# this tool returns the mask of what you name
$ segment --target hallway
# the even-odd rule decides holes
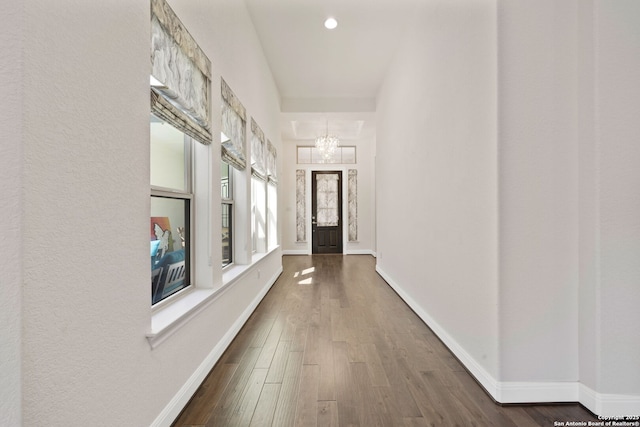
[[[587,421],[596,419],[580,405],[499,406],[495,404],[425,324],[416,316],[375,271],[375,258],[368,256],[347,256],[325,255],[321,256],[283,256],[283,273],[240,332],[174,424],[178,427],[211,426],[400,426],[553,426],[555,421]]]

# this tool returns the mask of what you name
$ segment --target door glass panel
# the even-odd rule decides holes
[[[317,226],[324,227],[338,226],[339,222],[338,187],[339,183],[338,174],[318,174],[316,179],[317,183]]]

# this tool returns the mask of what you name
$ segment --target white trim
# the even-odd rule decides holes
[[[627,416],[640,416],[640,396],[634,395],[628,395],[606,394],[596,392],[583,384],[579,384],[578,388],[579,396],[579,402],[594,413],[604,417]]]
[[[370,255],[375,257],[375,253],[373,250],[359,249],[352,249],[354,250],[349,249],[351,250],[346,250],[345,253],[347,255]],[[352,243],[354,242],[349,242]]]
[[[555,403],[578,402],[579,397],[578,388],[579,383],[575,382],[497,382],[497,395],[493,398],[500,403]]]
[[[376,270],[380,275],[411,308],[434,332],[497,403],[545,403],[578,402],[597,415],[612,417],[630,415],[635,416],[640,415],[640,396],[634,395],[622,395],[598,393],[578,381],[572,382],[499,382],[490,374],[470,355],[412,298],[380,267],[376,265]]]
[[[310,255],[309,251],[307,250],[282,250],[282,255]]]
[[[582,404],[592,412],[598,414],[598,410],[601,410],[601,403],[596,392],[590,388],[582,384],[580,384],[578,388],[579,398],[580,403]]]
[[[202,383],[206,377],[236,336],[267,293],[279,277],[283,270],[282,265],[270,280],[239,317],[232,326],[181,388],[157,417],[151,425],[151,427],[170,427]]]
[[[372,250],[346,250],[342,255],[370,255],[376,258],[376,252]],[[310,251],[306,250],[282,250],[282,255],[311,255]]]

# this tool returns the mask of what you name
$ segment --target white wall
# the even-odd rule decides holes
[[[598,287],[600,282],[599,265],[599,229],[598,184],[597,153],[595,127],[596,114],[595,107],[595,34],[593,1],[583,1],[578,3],[578,32],[577,45],[578,63],[576,77],[578,88],[577,106],[579,153],[579,276],[579,364],[579,378],[581,383],[593,390],[598,389],[598,378],[601,346],[600,333],[601,314],[598,301]]]
[[[498,17],[499,39],[500,257],[501,380],[506,383],[530,382],[540,389],[555,384],[566,390],[562,399],[579,400],[593,411],[607,416],[640,412],[640,343],[635,326],[640,323],[637,307],[640,300],[640,269],[638,261],[640,234],[640,199],[638,193],[640,149],[637,140],[640,130],[637,119],[640,108],[639,72],[640,68],[640,4],[635,1],[549,1],[500,3]],[[540,397],[553,400],[552,387]]]
[[[2,129],[2,140],[0,144],[0,198],[2,206],[0,218],[3,225],[2,240],[0,247],[0,344],[0,418],[7,427],[21,426],[22,416],[21,352],[22,340],[21,334],[22,324],[22,240],[21,233],[23,228],[22,211],[22,115],[23,96],[21,82],[22,78],[22,23],[23,15],[21,2],[1,2],[0,7],[0,36],[3,58],[0,62],[0,106],[0,129]]]
[[[576,37],[577,11],[575,1],[502,1],[498,9],[499,123],[500,270],[501,380],[507,382],[533,381],[540,382],[565,382],[578,380],[577,328],[578,300],[578,186],[578,155],[575,102]]]
[[[153,351],[146,339],[151,323],[148,253],[149,191],[149,1],[131,0],[89,4],[30,0],[24,2],[24,75],[16,87],[24,87],[24,116],[10,132],[19,138],[19,126],[23,128],[24,161],[7,169],[17,173],[23,167],[24,196],[11,198],[25,207],[21,226],[14,214],[12,221],[22,233],[24,269],[22,283],[16,270],[11,282],[13,303],[22,284],[23,294],[22,311],[23,333],[22,401],[24,425],[87,425],[122,426],[167,425],[190,389],[189,382],[205,374],[233,330],[281,266],[278,250],[260,263],[261,275],[251,271]],[[219,80],[223,76],[280,151],[278,96],[244,3],[231,0],[199,1],[174,0],[171,5],[213,63],[213,107],[214,136],[218,130]],[[210,169],[214,197],[198,206],[211,205],[211,224],[219,224],[219,168]],[[221,269],[209,267],[199,259],[197,280],[212,287],[222,281]],[[19,397],[9,399],[10,420],[19,420]],[[209,149],[211,165],[219,163],[219,148]],[[12,145],[8,161],[19,159],[18,147]],[[213,226],[210,241],[219,244],[219,231]],[[207,247],[207,239],[199,235],[198,252]],[[211,253],[219,258],[221,249],[215,244]],[[10,367],[18,365],[15,355],[11,355]],[[16,351],[16,334],[9,336]],[[11,70],[10,82],[17,80]],[[16,48],[9,51],[17,58]]]
[[[378,98],[378,143],[377,158],[378,270],[437,332],[499,402],[579,401],[603,416],[636,413],[640,410],[639,376],[640,342],[637,335],[640,271],[638,260],[640,224],[638,123],[640,52],[640,5],[633,1],[510,1],[477,3],[450,2],[416,17],[421,24],[409,29]]]
[[[594,1],[595,19],[595,111],[596,119],[594,128],[597,160],[596,173],[598,193],[598,213],[597,224],[599,247],[599,281],[597,290],[600,319],[599,332],[600,358],[600,371],[598,375],[598,392],[608,394],[635,395],[635,415],[640,412],[640,340],[637,327],[640,323],[640,219],[640,193],[637,186],[640,181],[640,120],[640,3],[632,0],[601,1]]]
[[[419,7],[393,62],[378,96],[377,109],[378,116],[376,164],[377,232],[378,270],[447,343],[455,346],[458,354],[475,374],[489,380],[497,378],[499,362],[498,348],[497,213],[496,60],[496,10],[494,1],[433,1]]]

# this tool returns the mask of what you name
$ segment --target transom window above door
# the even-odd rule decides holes
[[[356,146],[341,146],[337,147],[336,152],[329,159],[325,160],[317,148],[313,146],[297,146],[297,164],[356,164]]]

